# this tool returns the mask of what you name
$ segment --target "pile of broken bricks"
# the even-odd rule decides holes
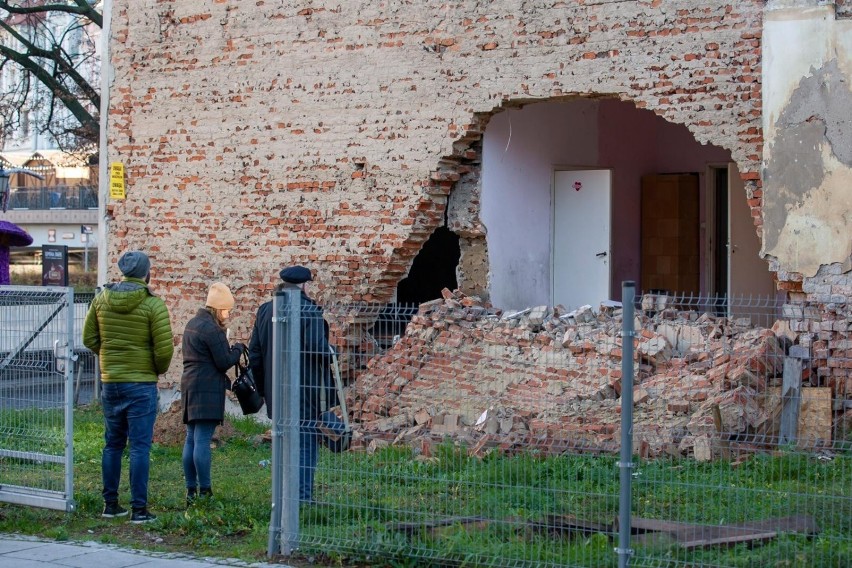
[[[433,445],[448,438],[465,445],[473,455],[481,455],[495,447],[504,452],[537,450],[547,452],[585,451],[610,454],[620,449],[622,320],[620,305],[608,301],[595,311],[589,305],[573,311],[542,306],[506,314],[471,296],[444,290],[443,298],[422,304],[404,333],[390,349],[371,358],[349,386],[347,397],[355,429],[352,447],[370,450],[389,444],[408,444],[427,458]],[[734,444],[770,447],[777,441],[781,403],[780,389],[784,360],[803,334],[790,330],[797,324],[780,318],[771,329],[755,327],[748,318],[731,318],[685,309],[655,298],[650,309],[636,309],[634,352],[637,372],[634,388],[634,449],[645,458],[668,454],[707,460],[726,452]],[[829,425],[813,435],[809,442],[817,446],[831,446],[832,387],[819,388],[829,392],[826,404],[810,410],[824,416],[818,422]],[[817,372],[811,365],[801,373],[806,385]],[[818,387],[806,387],[804,393],[816,393]]]

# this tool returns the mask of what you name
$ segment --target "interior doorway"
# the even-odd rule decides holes
[[[727,299],[719,302],[719,311],[727,315],[737,315],[746,314],[773,302],[775,291],[774,280],[765,263],[760,257],[761,241],[754,224],[743,182],[734,163],[709,165],[707,175],[707,221],[706,256],[708,260],[706,268],[707,288],[709,295]]]

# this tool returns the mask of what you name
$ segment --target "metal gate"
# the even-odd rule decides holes
[[[0,501],[67,511],[74,510],[73,489],[73,426],[75,339],[75,318],[75,313],[86,305],[75,307],[73,288],[54,287],[2,286],[0,290]]]

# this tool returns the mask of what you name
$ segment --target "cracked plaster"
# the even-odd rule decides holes
[[[848,191],[852,178],[852,133],[849,110],[852,106],[852,89],[842,67],[835,58],[818,69],[812,68],[811,75],[802,79],[782,111],[775,125],[776,136],[767,150],[768,159],[765,173],[764,232],[764,253],[774,256],[784,268],[810,277],[815,275],[821,265],[839,263],[848,268],[852,247],[852,193]]]

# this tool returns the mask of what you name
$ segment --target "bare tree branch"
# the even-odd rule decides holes
[[[97,0],[35,0],[12,2],[0,0],[0,30],[7,38],[0,47],[0,70],[11,65],[18,67],[22,73],[20,80],[7,82],[5,92],[0,92],[0,117],[3,121],[3,136],[12,133],[31,111],[41,111],[34,126],[40,131],[49,133],[63,146],[96,143],[99,127],[100,92],[96,82],[97,68],[87,74],[82,66],[90,65],[97,55],[92,42],[87,40],[88,26],[102,27],[102,15],[96,10]],[[49,16],[58,13],[68,15],[59,17],[64,26],[54,33],[56,19]],[[80,41],[71,48],[80,52],[68,51],[69,41]],[[64,107],[68,113],[57,113],[58,107]]]
[[[102,15],[94,9],[95,2],[90,3],[85,0],[74,0],[74,5],[62,3],[23,6],[18,4],[13,4],[4,0],[0,0],[0,9],[5,10],[13,14],[37,14],[53,12],[62,12],[81,16],[91,21],[99,27],[103,27]]]
[[[54,45],[52,50],[48,50],[40,48],[12,27],[0,20],[0,28],[5,29],[23,45],[27,49],[26,57],[31,58],[42,58],[54,62],[61,73],[67,75],[80,89],[83,95],[92,102],[96,108],[100,108],[100,99],[99,92],[89,84],[87,80],[79,73],[65,51],[58,45]]]
[[[25,54],[20,53],[0,44],[0,54],[14,62],[34,75],[42,84],[46,86],[53,96],[59,99],[81,124],[85,128],[93,127],[97,131],[99,122],[67,89],[45,70]]]

